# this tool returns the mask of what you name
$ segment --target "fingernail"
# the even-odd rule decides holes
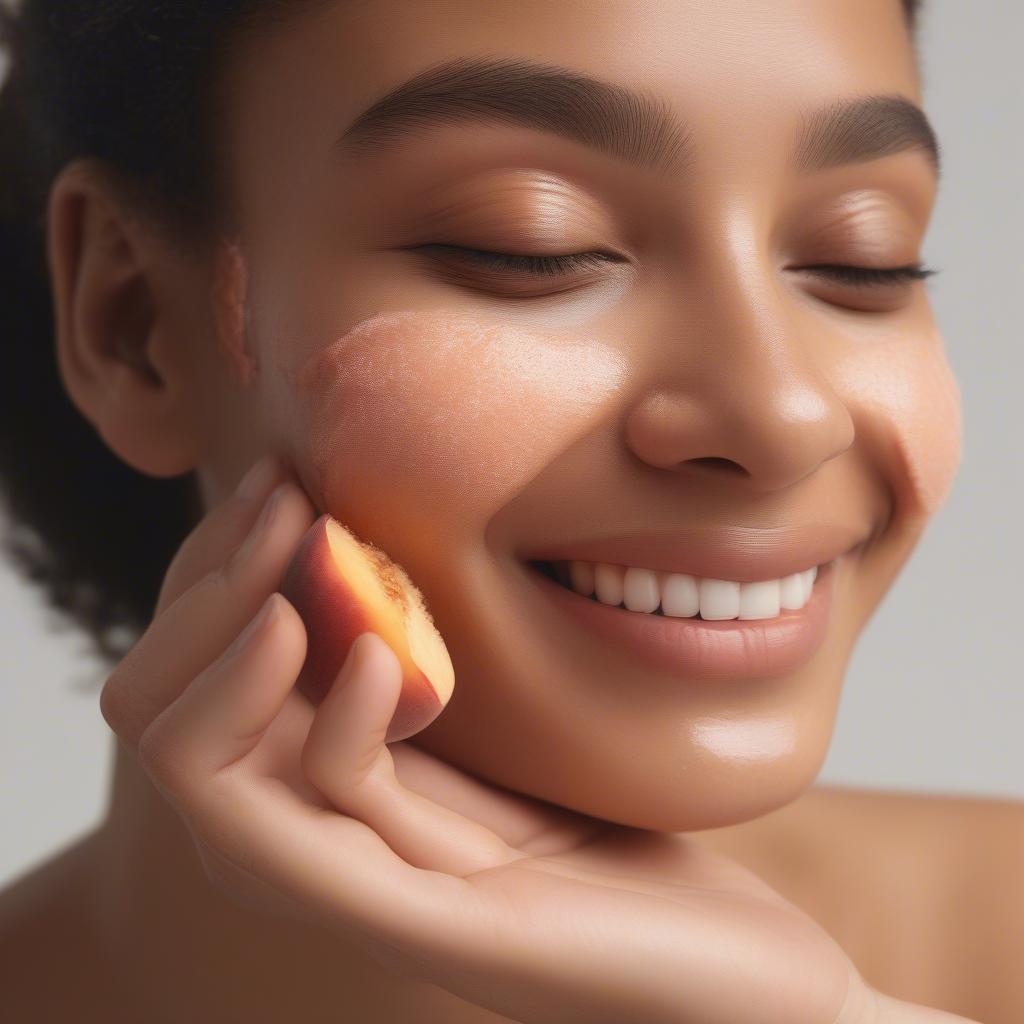
[[[343,682],[352,676],[363,665],[367,652],[367,646],[369,634],[364,632],[353,641],[342,667],[340,675]]]
[[[275,517],[284,493],[289,489],[289,483],[282,483],[277,486],[263,503],[261,511],[241,545],[228,557],[225,567],[227,572],[233,572],[236,567],[248,561],[263,536],[270,527]]]
[[[290,485],[286,482],[277,485],[264,502],[262,509],[251,531],[251,536],[256,536],[268,528],[274,519],[286,492],[290,489]]]
[[[242,631],[238,634],[225,651],[223,657],[225,661],[236,655],[246,648],[260,632],[270,615],[276,611],[275,595],[271,594],[264,602],[259,610]]]
[[[236,490],[236,495],[242,499],[253,500],[265,495],[276,474],[276,459],[270,454],[257,461],[243,477]]]

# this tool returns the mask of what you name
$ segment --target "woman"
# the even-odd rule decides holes
[[[960,456],[959,401],[924,289],[919,251],[937,189],[938,145],[922,111],[911,7],[892,0],[687,3],[391,2],[47,3],[28,1],[15,28],[15,70],[3,100],[8,152],[31,156],[18,209],[44,211],[56,368],[76,413],[60,431],[25,375],[7,406],[24,434],[82,446],[64,470],[20,455],[6,482],[15,508],[101,597],[73,607],[115,661],[100,706],[119,742],[111,806],[102,828],[3,894],[3,991],[16,1019],[223,1021],[819,1022],[829,1024],[1019,1019],[1024,1000],[1008,950],[1020,914],[1021,808],[1004,801],[944,801],[816,787],[852,646],[950,487]],[[455,665],[456,690],[438,718],[406,741],[382,744],[402,684],[395,654],[372,631],[362,637],[319,708],[293,689],[308,646],[302,618],[277,589],[298,542],[325,511],[399,562],[422,591]],[[13,326],[20,359],[42,349],[39,284]],[[13,280],[40,216],[10,240]],[[143,634],[119,651],[108,627],[121,623]],[[949,843],[951,815],[972,829]]]

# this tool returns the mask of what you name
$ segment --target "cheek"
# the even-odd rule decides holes
[[[857,428],[875,440],[880,457],[896,495],[898,513],[915,518],[929,518],[947,497],[962,457],[962,414],[959,387],[945,356],[942,339],[936,331],[911,341],[905,337],[859,347],[839,369],[839,386],[861,419]]]
[[[475,316],[436,310],[379,314],[357,323],[347,334],[310,356],[294,376],[294,394],[305,421],[310,450],[322,487],[325,505],[333,511],[347,507],[346,495],[358,490],[359,516],[390,518],[399,507],[404,521],[418,517],[431,532],[479,521],[508,501],[560,452],[591,429],[596,416],[617,390],[626,371],[621,353],[597,339],[573,340],[484,321]]]

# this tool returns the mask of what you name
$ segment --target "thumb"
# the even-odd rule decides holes
[[[400,663],[390,646],[374,632],[363,632],[356,637],[333,684],[319,706],[302,751],[302,765],[307,774],[319,774],[329,769],[332,795],[338,797],[361,786],[365,788],[393,773],[393,760],[385,744],[387,732],[401,693],[403,675]]]
[[[355,818],[372,828],[394,852],[414,866],[462,877],[525,857],[489,828],[405,787],[396,776],[393,757],[386,743],[387,730],[399,699],[403,678],[401,664],[391,647],[376,633],[364,632],[356,638],[332,687],[318,707],[301,753],[301,765],[307,778],[339,812]]]

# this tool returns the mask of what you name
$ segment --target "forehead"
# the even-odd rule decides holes
[[[652,96],[687,125],[697,158],[725,172],[727,163],[741,171],[794,141],[800,117],[835,100],[874,94],[899,94],[920,103],[918,72],[900,0],[487,0],[437,0],[347,0],[309,5],[308,12],[242,42],[227,65],[229,159],[240,160],[242,173],[281,174],[280,187],[294,186],[296,170],[326,161],[337,138],[380,98],[433,65],[460,57],[523,57],[594,76]]]

